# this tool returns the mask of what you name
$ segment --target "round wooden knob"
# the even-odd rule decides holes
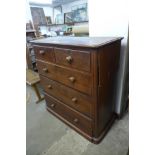
[[[48,85],[48,88],[51,89],[52,89],[52,85]]]
[[[74,120],[75,123],[78,123],[78,119],[76,117]]]
[[[43,71],[47,73],[48,71],[48,69],[47,68],[43,68]]]
[[[75,77],[69,77],[69,79],[73,84],[75,81]]]
[[[72,102],[77,103],[77,98],[75,96],[73,99],[72,97]]]
[[[68,63],[71,63],[72,61],[72,57],[71,56],[67,56],[66,59]]]
[[[54,108],[55,106],[55,104],[51,104],[51,107]]]
[[[46,52],[44,50],[40,50],[40,54],[44,55],[43,54]]]

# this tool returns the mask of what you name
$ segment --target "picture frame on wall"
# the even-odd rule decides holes
[[[74,11],[78,9],[85,8],[87,8],[87,3],[83,3],[85,4],[76,5],[72,6],[71,10]]]
[[[63,13],[61,14],[57,14],[55,20],[55,24],[64,24],[64,14]]]
[[[34,7],[30,7],[33,21],[34,26],[35,25],[40,25],[38,26],[46,25],[46,20],[43,8]]]
[[[69,24],[74,22],[73,19],[73,12],[68,12],[64,14],[64,22],[65,24]]]
[[[62,6],[57,6],[53,8],[54,24],[58,24],[56,23],[58,21],[59,24],[59,20],[60,20],[60,18],[62,18],[61,15],[62,14]],[[64,18],[64,17],[63,18]],[[62,19],[61,19],[62,20]]]
[[[84,22],[88,21],[88,16],[87,3],[84,3],[84,4],[73,6],[72,9],[74,22]]]
[[[46,16],[45,19],[46,17],[46,21],[47,25],[52,25],[52,21],[50,16]]]

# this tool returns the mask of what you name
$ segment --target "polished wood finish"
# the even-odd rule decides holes
[[[115,105],[114,93],[116,85],[116,79],[119,63],[121,40],[123,38],[113,37],[112,38],[108,37],[105,38],[101,37],[95,38],[97,37],[88,38],[90,37],[53,37],[53,38],[36,41],[33,41],[33,43],[36,48],[42,46],[46,49],[53,49],[48,53],[52,54],[52,62],[50,56],[44,60],[43,56],[37,58],[37,65],[41,80],[41,83],[44,89],[45,93],[45,97],[47,106],[47,110],[93,143],[99,143],[106,134],[110,128],[115,119],[114,107]]]
[[[37,66],[39,73],[49,78],[57,81],[70,87],[80,91],[86,94],[91,95],[92,91],[92,77],[91,75],[87,73],[83,73],[78,71],[69,69],[70,68],[61,67],[55,64],[51,63],[49,63],[37,60]]]
[[[90,70],[90,52],[83,51],[79,51],[67,49],[59,48],[54,48],[55,55],[56,61],[57,64],[66,66],[72,68],[89,72]]]
[[[35,53],[36,55],[36,59],[38,59],[51,62],[55,62],[54,54],[53,49],[54,48],[49,48],[42,46],[34,46]]]
[[[77,127],[81,129],[89,135],[92,135],[92,125],[91,120],[90,118],[83,115],[72,109],[66,105],[59,101],[47,95],[45,95],[45,97],[48,108],[65,118],[66,120],[73,124]]]
[[[51,80],[45,77],[40,75],[41,81],[41,83],[45,92],[58,99],[64,103],[75,109],[80,112],[86,115],[91,117],[91,107],[92,109],[91,97],[88,96],[82,93],[78,92],[73,89],[70,88],[55,81]]]
[[[115,83],[116,78],[116,74],[118,69],[119,56],[120,48],[120,42],[114,42],[113,44],[109,45],[99,48],[98,55],[98,104],[97,113],[99,113],[99,114],[96,121],[100,123],[97,124],[96,136],[98,137],[101,133],[106,125],[113,115],[114,111],[114,105],[115,107],[114,101],[115,103],[113,96],[114,98],[114,88],[116,81]]]
[[[53,37],[51,38],[41,39],[34,41],[30,41],[33,43],[37,45],[41,45],[58,46],[58,48],[65,46],[68,46],[79,47],[77,48],[81,47],[94,48],[98,48],[102,46],[110,44],[114,42],[123,39],[120,37]]]

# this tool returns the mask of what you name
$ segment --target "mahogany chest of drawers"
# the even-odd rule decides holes
[[[115,118],[114,110],[115,102],[114,98],[115,82],[116,76],[118,69],[120,52],[121,42],[122,38],[114,37],[51,37],[53,38],[39,39],[41,40],[32,41],[36,56],[37,66],[40,76],[42,86],[44,90],[47,110],[82,135],[90,141],[94,143],[99,143],[105,135],[109,129],[113,122]]]

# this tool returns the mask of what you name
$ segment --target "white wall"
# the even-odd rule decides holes
[[[29,22],[30,19],[32,23],[33,22],[32,19],[32,17],[30,7],[29,2],[30,1],[26,0],[26,23]]]
[[[124,74],[124,70],[126,55],[126,48],[128,32],[128,14],[127,0],[101,0],[89,0],[88,3],[89,24],[89,32],[90,36],[121,36],[125,38],[122,41],[121,55],[120,66],[118,76],[118,81],[117,86],[118,84],[117,95],[117,102],[116,111],[119,115],[120,111],[121,99],[122,90],[123,78]]]
[[[51,20],[53,16],[53,8],[51,7],[43,7],[43,9],[46,17],[47,16],[51,16]]]

